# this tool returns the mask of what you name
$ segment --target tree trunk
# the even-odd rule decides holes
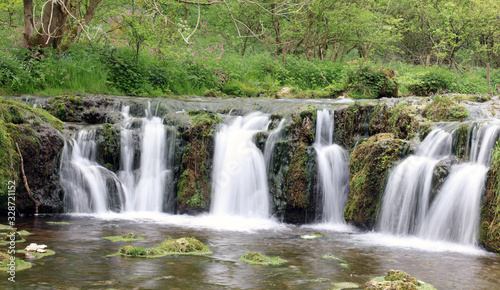
[[[23,0],[24,8],[24,23],[25,21],[24,31],[23,35],[24,45],[29,45],[29,40],[33,37],[34,33],[33,12],[33,0]]]

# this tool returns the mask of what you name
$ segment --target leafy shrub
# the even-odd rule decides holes
[[[398,97],[398,85],[394,79],[395,75],[394,71],[383,67],[379,69],[373,67],[369,65],[364,66],[360,71],[359,66],[355,65],[347,68],[345,72],[345,82],[344,80],[345,89],[348,91],[351,98],[358,99],[363,98],[374,99],[386,97]]]
[[[428,72],[419,77],[414,84],[409,85],[408,88],[409,92],[415,95],[420,96],[429,96],[430,94],[434,94],[439,91],[443,92],[452,89],[452,78],[450,73],[444,70],[436,70],[434,71]]]

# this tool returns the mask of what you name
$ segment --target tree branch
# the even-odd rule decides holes
[[[20,157],[21,167],[21,171],[25,187],[30,197],[34,203],[35,205],[35,215],[38,215],[38,203],[34,198],[29,187],[26,176],[24,170],[24,165],[23,158],[21,153],[17,141],[16,144],[17,151]]]

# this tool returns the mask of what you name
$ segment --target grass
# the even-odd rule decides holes
[[[239,258],[239,260],[249,264],[256,265],[261,265],[270,266],[268,265],[277,266],[283,265],[289,262],[279,257],[269,257],[264,255],[257,252],[248,252]]]

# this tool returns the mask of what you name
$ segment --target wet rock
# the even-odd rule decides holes
[[[367,141],[361,144],[352,152],[349,165],[350,175],[350,191],[347,204],[344,210],[344,218],[358,226],[365,228],[373,228],[377,217],[382,195],[384,191],[386,179],[389,171],[394,162],[399,159],[401,149],[404,145],[403,141],[395,138],[394,134],[390,133],[384,133],[370,137]]]

